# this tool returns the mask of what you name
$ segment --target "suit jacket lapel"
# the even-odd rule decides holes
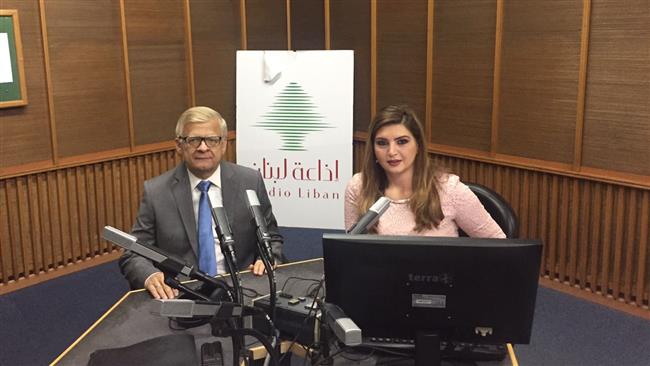
[[[236,201],[241,201],[245,202],[245,198],[243,195],[243,191],[240,187],[235,173],[230,164],[230,163],[222,161],[221,163],[221,178],[223,205],[231,226],[235,223],[235,211],[238,207],[242,207],[242,205],[238,205]]]
[[[198,258],[198,248],[197,227],[193,207],[191,190],[186,166],[183,162],[176,169],[171,189],[179,211],[182,222],[190,242],[192,249]]]

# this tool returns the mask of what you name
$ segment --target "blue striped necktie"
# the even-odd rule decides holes
[[[201,193],[199,202],[198,219],[199,263],[199,269],[203,272],[211,276],[215,276],[217,272],[216,263],[215,245],[214,236],[212,228],[212,219],[211,210],[208,197],[208,193],[211,183],[208,181],[201,181],[197,186]]]

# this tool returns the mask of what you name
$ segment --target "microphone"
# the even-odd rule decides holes
[[[356,346],[362,344],[362,330],[344,313],[340,307],[334,304],[324,302],[320,305],[327,325],[332,331],[339,341],[343,342],[347,346]]]
[[[123,248],[131,251],[154,262],[154,265],[163,271],[167,271],[176,275],[180,273],[190,278],[195,274],[196,270],[181,260],[165,253],[161,249],[138,243],[136,237],[111,226],[105,226],[103,232],[103,238]]]
[[[275,262],[270,245],[271,238],[267,227],[266,220],[262,212],[260,203],[256,193],[254,190],[246,190],[248,205],[253,216],[257,227],[257,232],[259,241],[263,248],[261,255],[266,256],[272,267],[275,263]]]
[[[242,317],[244,308],[243,305],[227,302],[214,303],[202,301],[198,301],[186,299],[179,299],[161,300],[159,299],[154,302],[150,313],[166,317],[188,318],[201,317],[214,317],[219,318]]]
[[[167,274],[175,276],[182,274],[192,279],[201,281],[204,285],[208,285],[214,288],[223,288],[227,291],[230,291],[226,283],[221,280],[212,277],[196,269],[192,266],[188,266],[184,261],[166,253],[161,249],[137,242],[136,237],[110,226],[105,226],[103,232],[103,238],[123,248],[131,251],[147,259],[151,260],[158,269]]]
[[[227,215],[225,211],[220,193],[218,194],[219,198],[216,203],[212,207],[212,213],[213,219],[216,224],[217,233],[219,237],[220,242],[225,246],[225,248],[235,263],[236,267],[236,259],[234,245],[234,239],[232,231]]]
[[[382,214],[387,210],[390,204],[390,200],[386,197],[382,196],[371,206],[367,213],[362,216],[352,227],[348,232],[348,234],[363,234],[367,232],[369,228],[373,226],[377,221]]]
[[[223,206],[223,201],[220,190],[218,193],[218,198],[215,205],[210,204],[212,207],[211,214],[216,225],[216,230],[224,257],[226,263],[229,269],[233,285],[233,288],[237,301],[242,304],[244,303],[243,294],[241,290],[241,280],[238,273],[237,261],[234,246],[234,238],[225,209]]]

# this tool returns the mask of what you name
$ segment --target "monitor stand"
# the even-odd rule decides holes
[[[416,333],[415,346],[415,366],[441,366],[440,339],[439,334],[420,331]]]

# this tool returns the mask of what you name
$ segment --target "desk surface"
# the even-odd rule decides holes
[[[194,335],[198,351],[203,343],[212,342],[219,339],[212,336],[208,325],[182,331],[170,329],[168,319],[152,313],[155,303],[144,289],[129,292],[106,312],[102,317],[53,362],[53,365],[86,365],[92,353],[97,350],[112,348],[125,347],[145,340],[167,335],[189,333]],[[277,287],[278,291],[284,286],[284,291],[297,295],[304,294],[309,286],[315,280],[320,280],[323,272],[323,265],[322,258],[283,265],[276,270]],[[268,294],[268,282],[267,277],[255,277],[249,272],[242,272],[241,277],[243,287],[253,290],[260,294]],[[373,356],[359,361],[354,361],[341,357],[335,357],[335,365],[372,365],[376,363],[377,357]],[[503,362],[480,362],[481,365],[517,365],[511,348],[509,356]],[[230,341],[221,339],[224,346],[224,357],[227,362],[232,358]],[[298,277],[313,280],[308,281],[296,279]],[[247,296],[246,301],[252,301],[252,297]],[[406,361],[405,365],[412,364],[412,361]],[[244,291],[247,295],[251,291]]]

